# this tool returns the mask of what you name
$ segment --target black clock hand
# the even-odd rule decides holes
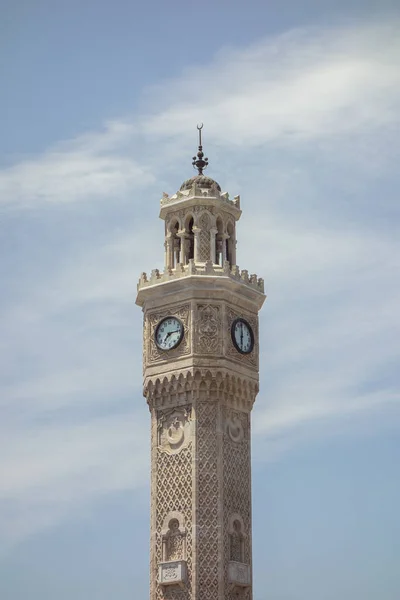
[[[167,333],[164,339],[164,343],[166,341],[168,337],[174,333],[180,332],[180,329],[176,329],[178,330],[171,331]]]
[[[241,348],[243,348],[243,323],[241,323]]]

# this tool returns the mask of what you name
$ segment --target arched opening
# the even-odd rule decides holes
[[[216,223],[217,232],[216,236],[215,251],[215,263],[222,266],[224,258],[223,246],[224,242],[223,229],[223,223],[221,217],[218,217]]]
[[[226,240],[226,254],[227,260],[232,267],[235,263],[235,232],[233,223],[229,221],[227,228],[227,233],[229,237]]]
[[[242,529],[242,526],[239,520],[234,520],[233,525],[230,537],[230,560],[243,563],[244,561],[244,541]]]
[[[183,558],[183,537],[180,531],[179,526],[179,521],[176,519],[171,519],[169,523],[167,544],[166,561],[179,560]]]
[[[171,267],[174,268],[178,265],[180,261],[181,241],[180,237],[178,236],[179,226],[178,221],[174,221],[171,225],[170,230],[172,241],[172,256]]]
[[[188,263],[190,259],[194,259],[194,234],[193,230],[194,220],[192,216],[189,216],[185,226],[186,234],[186,241],[185,239],[186,247],[186,263]]]
[[[183,519],[182,514],[176,511],[174,511],[166,515],[161,533],[162,537],[162,561],[186,560],[186,555],[185,539],[186,533],[183,524]]]

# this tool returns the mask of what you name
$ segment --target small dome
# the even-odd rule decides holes
[[[187,180],[181,185],[180,190],[190,190],[194,184],[201,188],[205,189],[209,189],[215,185],[221,193],[221,188],[219,184],[211,178],[203,174],[198,174]]]

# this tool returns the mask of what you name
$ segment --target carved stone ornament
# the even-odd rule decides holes
[[[240,418],[237,414],[233,413],[227,417],[226,424],[226,429],[227,433],[232,441],[232,442],[239,443],[243,441],[244,437],[244,430],[242,422]]]
[[[185,406],[183,407],[178,407],[165,411],[159,413],[158,418],[158,436],[159,450],[168,454],[174,454],[178,452],[183,448],[188,446],[192,437],[192,430],[193,422],[191,416],[191,406]]]
[[[160,563],[159,568],[159,581],[160,585],[164,586],[171,585],[178,585],[182,586],[186,580],[186,562],[182,560],[180,561],[176,561],[166,562]]]
[[[222,354],[222,338],[221,307],[217,305],[205,304],[201,304],[197,306],[196,334],[195,338],[196,350],[198,353],[209,354]]]
[[[145,329],[145,335],[144,344],[148,347],[147,359],[150,363],[158,361],[177,357],[181,355],[185,355],[190,353],[190,329],[189,325],[190,311],[190,304],[184,304],[165,310],[152,313],[147,316],[148,325]],[[184,335],[181,343],[176,348],[169,350],[160,350],[155,342],[155,332],[158,324],[164,317],[175,316],[182,322],[184,329]]]
[[[228,581],[235,586],[240,587],[247,587],[251,585],[250,576],[250,569],[249,565],[242,563],[234,561],[230,561],[228,565]]]
[[[204,211],[199,217],[197,223],[200,228],[199,241],[199,258],[200,262],[205,262],[210,259],[211,253],[210,230],[211,226],[212,226],[210,213]]]

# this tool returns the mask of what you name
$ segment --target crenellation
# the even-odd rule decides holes
[[[195,181],[190,189],[179,190],[171,196],[164,192],[160,201],[161,208],[167,205],[194,198],[208,198],[217,199],[227,204],[234,206],[240,210],[240,195],[236,195],[233,200],[230,200],[228,192],[220,192],[216,184],[208,188],[201,188]]]
[[[151,272],[150,282],[149,283],[153,285],[161,278],[162,278],[162,274],[161,276],[160,273],[159,269],[153,269]]]
[[[201,263],[195,264],[194,260],[190,259],[188,265],[178,264],[176,268],[166,267],[162,273],[157,269],[153,269],[149,279],[144,271],[138,280],[137,290],[184,277],[189,277],[194,275],[199,276],[204,275],[204,276],[227,277],[237,280],[263,293],[264,291],[264,279],[258,278],[256,274],[249,275],[247,270],[241,270],[236,264],[231,268],[229,262],[225,261],[224,266],[213,264],[211,260]]]
[[[241,273],[241,279],[246,283],[250,283],[249,275],[248,274],[248,270],[242,270]]]

